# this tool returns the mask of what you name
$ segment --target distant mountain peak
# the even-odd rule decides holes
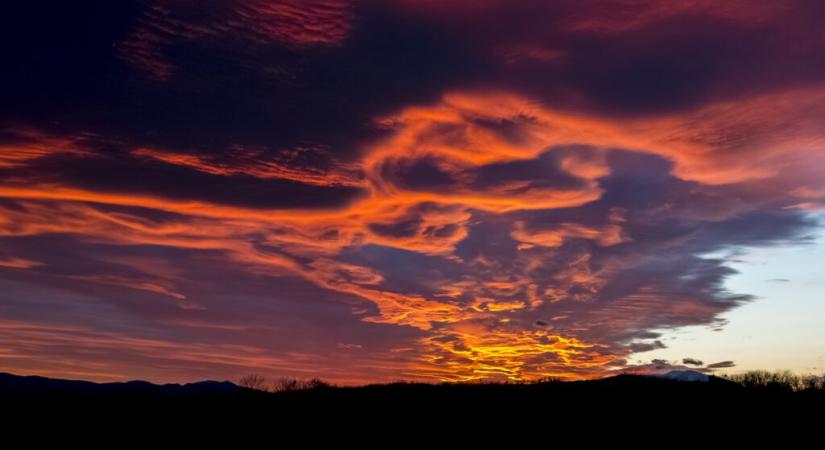
[[[711,378],[709,375],[701,372],[690,370],[673,370],[664,374],[654,375],[658,377],[671,380],[687,382],[709,382]]]

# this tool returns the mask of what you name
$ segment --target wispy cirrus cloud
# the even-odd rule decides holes
[[[325,45],[337,46],[347,37],[352,19],[351,7],[347,0],[314,0],[308,1],[280,0],[275,2],[260,0],[219,1],[207,5],[161,0],[148,3],[135,27],[118,44],[118,56],[125,62],[156,80],[165,80],[174,74],[176,67],[173,59],[166,54],[177,45],[194,45],[205,42],[220,46],[221,41],[235,41],[235,49],[274,44],[298,47]]]

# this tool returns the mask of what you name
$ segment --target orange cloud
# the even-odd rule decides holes
[[[564,223],[557,225],[554,229],[546,230],[530,231],[526,230],[523,222],[515,222],[515,228],[510,235],[513,239],[520,242],[519,249],[528,249],[534,246],[553,247],[560,247],[566,239],[581,238],[593,241],[602,246],[610,246],[619,244],[623,242],[621,226],[614,224],[607,225],[602,229],[589,227],[573,223]]]
[[[621,148],[661,155],[675,162],[674,174],[682,179],[716,185],[762,180],[778,176],[783,170],[796,171],[813,162],[820,162],[824,142],[818,126],[819,118],[825,115],[825,89],[805,88],[755,96],[747,100],[712,103],[692,112],[640,119],[604,119],[545,108],[525,98],[507,94],[447,94],[441,104],[428,108],[409,108],[394,116],[380,119],[380,123],[397,131],[390,140],[374,149],[365,159],[365,167],[374,173],[382,162],[392,158],[432,155],[476,166],[498,162],[534,158],[550,148],[567,145],[588,145],[598,148]],[[574,155],[566,158],[563,168],[586,179],[594,179],[608,175],[608,169],[598,159],[578,157]],[[508,138],[482,125],[480,121],[517,124],[518,138]],[[524,202],[534,204],[536,209],[559,207],[564,199],[554,205],[552,192],[543,192]],[[595,186],[589,196],[580,192],[579,205],[599,197]],[[514,204],[511,209],[530,208]],[[577,201],[569,201],[569,206],[574,206]]]
[[[68,154],[76,157],[92,155],[79,147],[78,139],[60,138],[46,135],[30,129],[13,128],[4,130],[14,138],[14,143],[0,143],[0,169],[7,169],[24,166],[36,160],[55,154]]]
[[[43,265],[42,263],[28,259],[12,257],[4,257],[0,259],[0,267],[10,268],[17,269],[28,269],[39,266]]]
[[[651,286],[588,315],[592,323],[577,322],[576,311],[547,314],[554,319],[537,329],[529,318],[550,308],[592,304],[633,255],[594,262],[592,247],[583,247],[564,255],[558,250],[570,239],[605,248],[633,241],[625,231],[625,211],[613,209],[602,226],[565,219],[543,224],[513,217],[538,210],[567,210],[588,205],[602,198],[601,180],[611,175],[609,149],[620,148],[661,156],[673,162],[673,175],[706,186],[746,184],[756,192],[802,183],[785,191],[802,200],[820,198],[813,167],[821,160],[822,142],[815,118],[821,116],[824,93],[816,89],[761,96],[742,102],[712,104],[690,113],[646,119],[611,120],[565,112],[506,93],[450,93],[435,105],[411,107],[377,120],[387,130],[386,138],[368,143],[359,162],[326,170],[299,167],[288,160],[266,160],[260,152],[236,150],[223,158],[144,148],[132,149],[128,157],[146,159],[220,177],[278,178],[319,186],[359,186],[367,194],[341,207],[294,210],[249,208],[228,204],[80,188],[55,177],[27,183],[11,178],[0,184],[0,236],[9,238],[54,234],[73,235],[83,242],[126,246],[151,245],[219,255],[228,263],[263,276],[296,278],[339,295],[364,322],[408,327],[423,335],[407,343],[404,361],[378,362],[412,377],[467,381],[493,377],[516,380],[556,376],[576,378],[602,374],[630,351],[587,331],[596,327],[610,328],[609,338],[622,339],[622,330],[657,326],[663,316],[677,324],[714,316],[726,308],[698,304],[689,297],[663,302]],[[394,287],[390,268],[343,260],[345,251],[373,245],[421,255],[455,267],[456,274],[422,281],[417,292]],[[201,305],[179,288],[177,279],[138,265],[139,275],[84,274],[74,280],[160,295],[192,309]],[[468,260],[457,255],[456,248],[471,237],[471,228],[483,219],[499,221],[524,252],[499,247]],[[45,136],[30,144],[6,147],[2,167],[12,169],[26,166],[65,146]],[[393,172],[420,160],[433,161],[434,170],[450,179],[448,188],[400,183]],[[5,268],[38,268],[37,263],[21,258],[0,261]],[[202,348],[187,357],[212,362],[223,357]],[[547,172],[527,173],[516,163],[536,164],[547,161]],[[237,364],[269,364],[251,357]],[[658,319],[645,322],[652,310]],[[547,184],[565,178],[567,184]],[[493,170],[496,177],[484,179]]]
[[[284,179],[319,186],[343,186],[360,187],[364,185],[357,165],[338,162],[333,162],[331,170],[325,170],[314,167],[300,167],[296,160],[302,152],[318,152],[320,149],[297,149],[287,153],[286,157],[265,159],[261,150],[235,148],[228,156],[221,159],[209,158],[195,154],[190,154],[142,148],[131,151],[134,156],[152,159],[169,164],[182,166],[213,175],[228,176],[248,176],[264,179]]]
[[[131,8],[85,5],[46,28],[36,8],[23,8],[14,34],[26,37],[11,56],[8,126],[0,132],[0,306],[0,364],[34,373],[88,377],[234,377],[250,368],[288,376],[322,375],[335,381],[529,379],[551,376],[582,378],[608,373],[662,329],[710,323],[749,298],[726,291],[727,261],[708,256],[739,246],[771,245],[804,239],[815,221],[805,211],[825,208],[823,120],[825,116],[820,19],[804,2],[601,0],[391,0],[355,2],[344,0],[145,0]],[[153,81],[137,79],[113,65],[112,57]],[[46,43],[54,50],[35,59]]]
[[[454,381],[470,381],[496,379],[513,381],[530,380],[552,377],[578,379],[599,373],[616,358],[596,351],[597,346],[571,338],[550,334],[541,330],[533,331],[511,331],[483,326],[466,324],[421,340],[425,349],[418,370],[434,379]]]

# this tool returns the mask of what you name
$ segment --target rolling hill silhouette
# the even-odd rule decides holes
[[[36,395],[40,396],[53,395],[93,395],[97,396],[116,395],[163,395],[172,396],[186,394],[224,395],[236,393],[244,389],[228,381],[205,381],[183,384],[166,384],[160,385],[138,380],[125,382],[97,383],[87,381],[58,379],[36,376],[21,376],[0,372],[0,395],[13,396]]]
[[[825,405],[825,389],[794,391],[781,386],[749,387],[725,379],[694,372],[681,372],[659,376],[622,375],[596,380],[566,382],[449,384],[395,383],[342,388],[318,383],[315,387],[283,392],[266,392],[242,387],[228,381],[207,381],[185,384],[154,384],[143,381],[116,383],[97,383],[0,373],[0,404],[20,417],[36,416],[39,421],[83,420],[85,424],[152,420],[165,425],[215,423],[224,429],[272,424],[383,423],[417,423],[423,420],[436,424],[492,421],[499,424],[577,423],[583,420],[595,420],[623,426],[674,426],[681,422],[722,425],[732,418],[765,421],[816,420]]]

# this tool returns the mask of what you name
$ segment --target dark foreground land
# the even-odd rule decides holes
[[[12,411],[17,419],[38,421],[75,420],[98,424],[107,421],[126,423],[153,421],[181,426],[191,423],[208,423],[255,429],[263,424],[289,427],[293,424],[324,429],[321,424],[332,423],[371,426],[377,423],[408,424],[414,428],[471,426],[477,432],[493,432],[500,426],[532,427],[536,424],[552,428],[566,424],[609,423],[631,432],[663,426],[673,429],[692,430],[715,427],[732,431],[737,423],[746,423],[752,433],[764,424],[821,430],[825,422],[825,389],[795,391],[783,386],[748,387],[715,377],[706,382],[687,382],[641,376],[624,375],[592,381],[521,384],[423,384],[401,383],[355,387],[336,387],[324,386],[288,392],[271,393],[244,388],[228,382],[203,382],[184,385],[156,385],[144,382],[95,384],[86,382],[0,374],[0,404],[6,413]]]

